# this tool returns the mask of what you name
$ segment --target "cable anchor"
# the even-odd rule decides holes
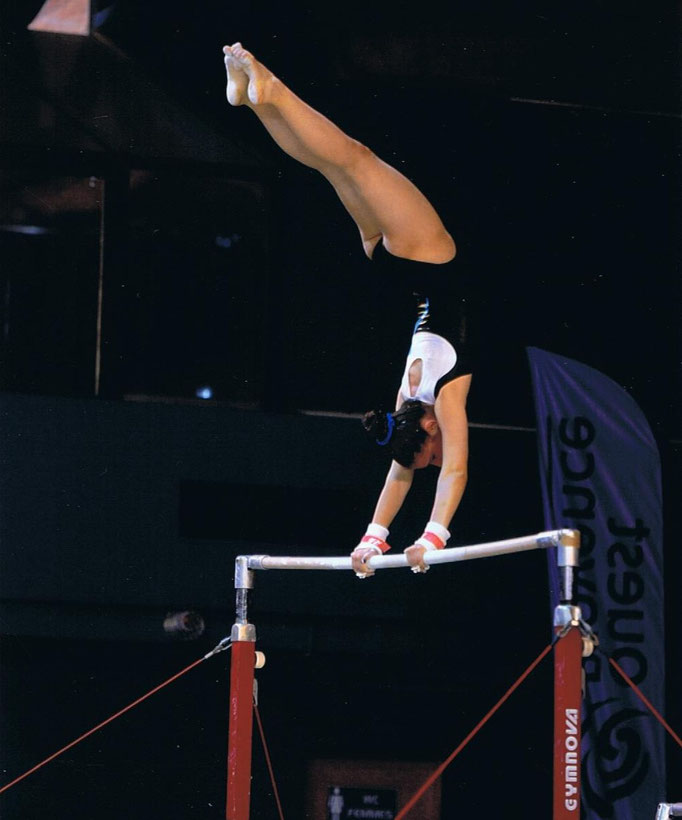
[[[232,638],[230,637],[224,637],[213,649],[204,656],[204,659],[207,659],[221,652],[231,648]]]
[[[598,637],[587,622],[583,619],[580,607],[573,605],[563,604],[555,607],[554,620],[554,626],[556,630],[555,641],[563,637],[573,628],[578,628],[582,637],[582,658],[590,657],[599,643]]]

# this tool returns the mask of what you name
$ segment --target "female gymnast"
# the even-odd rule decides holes
[[[223,48],[227,77],[227,98],[230,104],[250,107],[279,146],[294,159],[320,172],[330,183],[358,227],[366,256],[376,264],[419,282],[420,293],[425,293],[424,284],[451,274],[448,264],[455,256],[455,244],[432,205],[409,180],[300,99],[248,51],[239,43]],[[466,402],[471,380],[471,366],[454,336],[435,325],[431,298],[422,297],[394,413],[370,412],[363,419],[364,428],[394,457],[367,532],[351,554],[353,570],[362,579],[374,574],[366,560],[388,550],[388,529],[408,494],[415,470],[433,465],[440,468],[433,507],[423,535],[404,551],[413,572],[425,572],[424,552],[444,548],[450,536],[448,528],[462,497],[467,482],[468,436]]]

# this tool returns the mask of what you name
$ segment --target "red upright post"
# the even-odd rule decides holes
[[[230,705],[227,776],[226,820],[249,820],[254,692],[254,673],[256,658],[255,648],[256,634],[255,626],[248,623],[248,593],[253,585],[253,573],[248,567],[248,556],[239,556],[235,563],[236,621],[232,628],[231,639]]]
[[[582,680],[582,635],[578,625],[570,625],[567,632],[560,637],[554,647],[554,775],[553,798],[553,820],[576,820],[580,819],[581,722]],[[559,607],[557,609],[574,609],[574,607]]]
[[[251,640],[233,640],[231,652],[229,740],[228,747],[226,820],[248,820],[249,816],[252,748],[253,698],[255,655],[255,642]]]
[[[576,530],[562,530],[557,552],[557,563],[559,571],[559,604],[554,611],[554,627],[558,638],[554,646],[554,760],[553,791],[553,820],[579,820],[581,811],[581,732],[583,625],[580,607],[572,605],[574,596],[574,571],[579,565],[580,533]]]

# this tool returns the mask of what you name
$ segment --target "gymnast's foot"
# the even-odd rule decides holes
[[[229,103],[234,106],[245,104],[258,105],[271,102],[276,82],[275,76],[249,52],[244,49],[239,42],[231,46],[223,46],[224,60],[227,72],[227,98]]]

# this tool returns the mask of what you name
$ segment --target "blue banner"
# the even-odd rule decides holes
[[[631,397],[607,376],[579,362],[534,348],[528,348],[535,398],[545,528],[573,527],[581,532],[580,568],[576,580],[576,602],[599,639],[601,649],[621,666],[663,715],[664,711],[664,647],[662,505],[660,462],[657,447],[646,419]],[[585,660],[586,690],[583,709],[582,819],[646,820],[654,816],[658,803],[665,799],[665,731],[608,662],[602,651]],[[549,555],[552,608],[558,603],[558,577],[554,554]]]

